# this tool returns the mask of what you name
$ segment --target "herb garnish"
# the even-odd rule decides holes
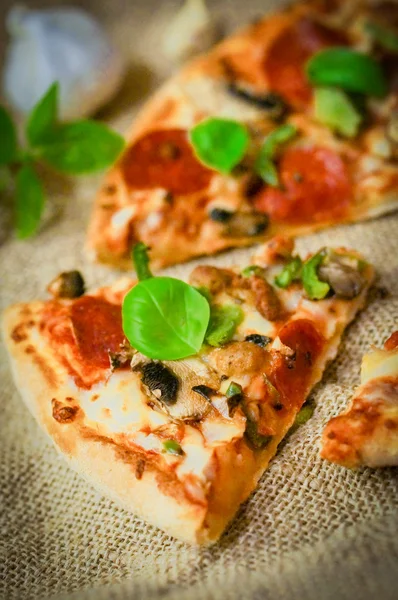
[[[356,136],[362,120],[362,117],[347,94],[338,88],[321,87],[314,90],[314,115],[317,120],[344,136],[350,138]]]
[[[92,173],[110,166],[123,150],[125,143],[123,138],[102,124],[91,120],[81,120],[69,123],[58,123],[58,102],[59,86],[55,82],[33,109],[25,126],[26,148],[19,147],[17,139],[16,128],[9,114],[4,108],[0,106],[0,129],[2,138],[0,149],[0,168],[10,181],[15,173],[16,213],[16,227],[17,235],[21,240],[36,234],[45,204],[45,195],[42,184],[33,165],[37,162],[43,162],[58,171],[70,175],[78,175]]]
[[[249,135],[246,127],[242,124],[234,120],[218,118],[209,118],[202,121],[191,129],[190,134],[190,141],[199,160],[207,166],[223,173],[230,173],[233,168],[241,161],[245,154],[249,143]]]
[[[313,85],[322,86],[335,86],[349,92],[360,93],[377,97],[384,97],[387,92],[387,83],[382,70],[378,62],[372,57],[366,54],[344,47],[335,47],[322,50],[313,55],[306,64],[306,70],[308,79]]]
[[[256,173],[269,185],[275,187],[279,186],[279,178],[277,170],[274,163],[274,159],[279,146],[291,140],[297,133],[297,129],[292,124],[285,124],[272,131],[265,139],[259,154],[255,162],[254,168]]]
[[[210,317],[210,308],[207,299],[193,287],[182,281],[169,277],[153,277],[148,268],[147,250],[144,244],[140,244],[138,248],[133,249],[133,258],[138,277],[143,279],[125,295],[122,308],[122,320],[124,333],[132,346],[146,356],[153,359],[164,360],[177,360],[196,354],[200,349],[204,340]]]

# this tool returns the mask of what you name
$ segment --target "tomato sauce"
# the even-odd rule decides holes
[[[256,210],[267,213],[274,221],[296,223],[305,223],[342,220],[346,214],[350,205],[352,194],[352,185],[347,166],[336,152],[326,148],[316,147],[305,148],[291,147],[284,152],[278,168],[280,176],[281,188],[267,187],[262,189],[254,200]]]
[[[286,323],[281,329],[278,334],[283,344],[294,350],[295,354],[291,358],[275,352],[271,367],[270,380],[281,395],[281,401],[284,406],[293,406],[301,405],[305,398],[312,376],[313,364],[322,352],[324,345],[324,338],[309,319],[298,319]]]
[[[326,47],[336,45],[344,45],[347,41],[343,35],[324,26],[304,16],[282,32],[271,45],[264,60],[264,67],[271,90],[280,94],[297,109],[305,108],[309,103],[312,97],[312,91],[305,74],[305,65],[308,59],[316,52]]]
[[[197,160],[189,143],[187,131],[183,129],[170,129],[153,131],[140,138],[133,146],[128,149],[122,158],[120,164],[126,184],[133,189],[144,189],[163,188],[173,194],[182,195],[197,192],[209,186],[213,171],[204,166]]]

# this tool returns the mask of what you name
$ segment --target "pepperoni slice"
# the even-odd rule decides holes
[[[84,296],[72,303],[70,315],[75,339],[80,354],[84,361],[94,367],[103,368],[109,368],[109,351],[115,352],[119,350],[120,345],[124,339],[124,335],[122,327],[121,307],[110,303],[103,299],[90,296]]]
[[[311,88],[305,76],[305,63],[314,53],[328,46],[346,44],[346,39],[340,34],[306,17],[300,19],[282,32],[271,45],[265,58],[264,65],[270,88],[274,91],[279,93],[296,108],[301,109],[306,107],[310,101],[312,96]]]
[[[255,200],[255,209],[268,213],[271,218],[277,221],[296,223],[335,221],[341,220],[347,212],[352,194],[352,188],[347,166],[339,155],[329,149],[318,147],[303,148],[291,147],[284,152],[279,167],[281,188],[265,187],[258,195]]]
[[[311,378],[313,364],[320,354],[324,345],[324,339],[310,319],[298,319],[289,322],[283,326],[278,333],[279,337],[283,344],[294,350],[295,354],[290,358],[278,354],[273,366],[270,376],[271,381],[281,395],[284,404],[298,404],[304,400],[303,395],[307,393],[307,389]]]
[[[390,351],[394,350],[398,348],[398,331],[395,331],[386,341],[384,345],[384,348],[389,351]]]
[[[197,160],[189,143],[186,130],[180,129],[169,129],[165,130],[152,131],[138,140],[125,154],[121,160],[121,166],[126,184],[132,189],[143,189],[164,188],[173,194],[180,195],[193,193],[208,187],[213,172],[205,167]]]

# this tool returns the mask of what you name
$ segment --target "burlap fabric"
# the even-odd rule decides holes
[[[359,380],[360,358],[372,343],[379,344],[398,323],[398,214],[363,224],[341,227],[299,240],[299,250],[316,249],[323,244],[342,244],[359,249],[376,267],[380,284],[390,291],[388,299],[372,292],[369,304],[346,333],[339,354],[312,395],[317,407],[313,418],[283,444],[256,491],[242,508],[220,543],[208,549],[191,548],[168,537],[96,493],[63,462],[25,408],[11,380],[4,349],[1,349],[0,462],[0,597],[10,599],[65,598],[103,600],[166,598],[170,600],[220,598],[287,599],[392,599],[398,597],[398,495],[396,469],[348,471],[320,460],[317,449],[323,425],[345,406]],[[79,268],[90,286],[114,281],[118,274],[88,263],[81,252],[92,196],[99,179],[89,179],[77,185],[45,174],[51,201],[40,236],[29,242],[16,242],[10,231],[10,215],[7,206],[2,209],[1,282],[1,305],[45,296],[45,286],[60,270]],[[152,86],[162,74],[159,57],[147,41],[156,38],[164,13],[149,19],[154,3],[133,5],[119,16],[111,7],[97,7],[114,31],[125,32],[121,38],[127,48],[125,33],[148,21],[148,38],[130,35],[136,57],[147,59],[156,74]],[[226,22],[236,26],[248,11],[235,0],[216,4],[219,13],[224,6]],[[122,130],[129,120],[126,93],[114,110],[112,123]],[[250,255],[250,251],[239,251],[211,260],[215,264],[235,263]],[[249,17],[259,11],[261,2],[251,3]],[[168,271],[184,276],[187,266]],[[146,88],[141,78],[141,92]]]

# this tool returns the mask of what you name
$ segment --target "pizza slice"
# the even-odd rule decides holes
[[[397,5],[391,5],[388,11],[355,2],[311,2],[298,3],[287,9],[265,18],[227,39],[208,54],[191,62],[161,88],[146,104],[128,133],[126,152],[106,177],[96,200],[88,232],[88,252],[93,259],[129,269],[131,248],[140,240],[152,248],[152,265],[157,268],[233,247],[249,245],[281,234],[295,236],[338,223],[359,221],[397,209],[398,164],[396,50],[398,35],[394,28],[398,12]]]
[[[374,348],[363,357],[361,373],[361,385],[356,391],[350,405],[345,412],[329,421],[324,430],[322,440],[321,456],[330,461],[351,468],[363,466],[375,467],[390,466],[398,466],[398,331],[395,331],[386,341],[383,349]]]
[[[244,500],[250,495],[314,385],[320,380],[327,363],[335,357],[343,331],[361,309],[373,277],[373,268],[355,251],[325,248],[303,259],[293,253],[292,241],[277,237],[265,247],[245,269],[198,266],[190,274],[190,284],[172,278],[151,276],[144,246],[138,245],[135,255],[139,284],[126,280],[90,293],[84,293],[84,283],[78,272],[62,273],[49,287],[52,299],[14,305],[4,313],[3,330],[17,387],[31,412],[69,463],[108,497],[174,536],[192,543],[205,544],[217,540]]]

